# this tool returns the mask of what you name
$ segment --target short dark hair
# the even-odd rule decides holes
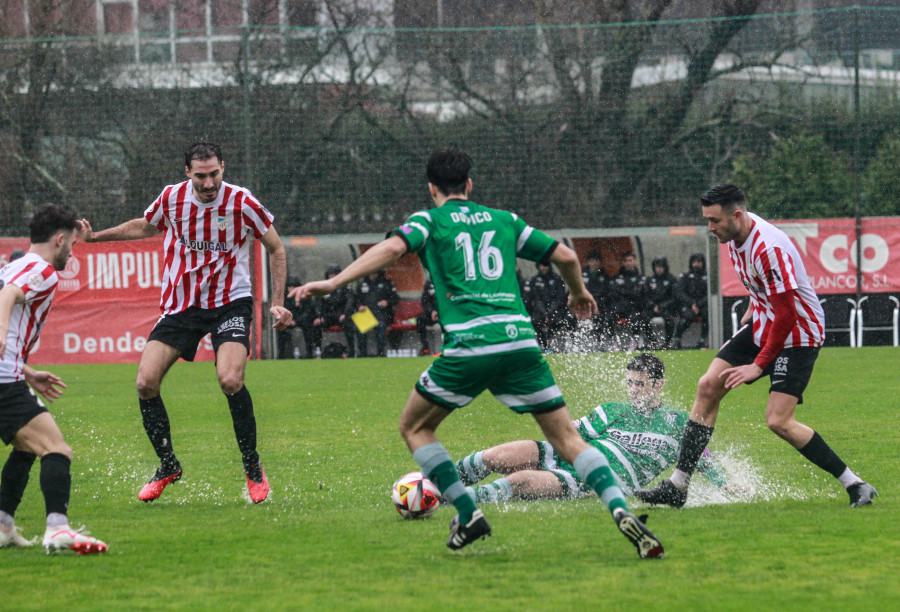
[[[643,353],[632,358],[626,367],[627,371],[645,372],[651,380],[660,380],[664,379],[665,369],[664,361],[652,354],[647,353]]]
[[[732,184],[723,183],[715,185],[702,195],[700,199],[703,206],[721,205],[723,209],[728,208],[732,209],[737,206],[741,206],[745,205],[746,199],[744,192],[736,186]]]
[[[185,151],[184,157],[186,167],[190,168],[193,160],[203,161],[204,160],[215,158],[221,163],[223,160],[220,147],[215,144],[201,141],[191,144]]]
[[[454,143],[443,149],[433,152],[428,160],[426,168],[426,175],[428,182],[432,184],[444,195],[464,194],[472,163],[471,157],[459,149]]]
[[[74,231],[77,226],[77,216],[70,208],[62,205],[42,204],[34,213],[29,223],[29,232],[31,244],[47,243],[55,234],[64,231]]]
[[[624,253],[623,253],[621,257],[622,261],[623,260],[628,257],[632,257],[637,258],[636,253],[632,251],[628,251]]]

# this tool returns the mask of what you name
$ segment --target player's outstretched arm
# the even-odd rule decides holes
[[[579,320],[585,320],[596,314],[598,310],[596,302],[592,295],[587,291],[582,280],[580,263],[576,253],[568,247],[559,243],[550,256],[550,261],[557,265],[560,275],[568,288],[569,292],[568,307]]]
[[[371,273],[386,267],[394,262],[407,252],[407,244],[397,236],[391,236],[371,248],[345,268],[337,275],[330,279],[311,282],[295,288],[288,293],[288,297],[295,299],[295,303],[312,296],[321,296],[328,295],[338,289]]]
[[[76,237],[87,243],[94,242],[119,241],[138,239],[150,237],[155,235],[160,232],[156,227],[149,223],[143,218],[136,218],[111,228],[97,232],[93,231],[89,222],[85,219],[80,219]]]

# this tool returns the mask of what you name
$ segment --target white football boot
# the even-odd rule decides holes
[[[74,530],[66,524],[58,527],[47,528],[43,538],[43,546],[48,554],[66,549],[75,551],[78,555],[101,554],[106,552],[108,548],[106,544],[98,539],[87,535],[84,531],[84,527]]]
[[[20,534],[21,528],[14,526],[7,531],[0,527],[0,548],[11,547],[26,547],[33,546],[37,538],[26,539]]]

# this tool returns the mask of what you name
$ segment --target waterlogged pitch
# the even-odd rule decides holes
[[[649,526],[666,546],[666,561],[641,562],[596,498],[484,505],[495,535],[456,554],[444,548],[453,507],[442,507],[428,520],[406,521],[394,510],[389,493],[398,474],[418,470],[397,432],[397,418],[414,380],[428,366],[429,358],[251,362],[246,380],[255,402],[261,457],[273,490],[269,499],[261,505],[250,504],[228,411],[210,363],[177,363],[162,388],[184,477],[150,505],[137,501],[137,493],[156,467],[155,457],[142,429],[134,387],[135,365],[47,367],[70,385],[64,397],[50,406],[75,453],[70,518],[109,544],[109,553],[100,557],[46,556],[40,548],[0,550],[0,610],[92,609],[151,610],[376,610],[395,609],[421,595],[449,610],[689,609],[722,610],[895,609],[900,601],[900,538],[897,534],[900,444],[897,425],[896,374],[900,369],[900,348],[823,349],[798,418],[820,432],[850,466],[882,493],[871,507],[851,509],[844,489],[767,430],[764,417],[767,382],[736,390],[725,399],[711,446],[723,463],[734,492],[728,496],[697,477],[684,510],[632,507],[650,514]],[[631,354],[556,354],[548,357],[574,417],[583,415],[600,402],[626,399],[620,375]],[[508,440],[540,438],[537,426],[486,396],[448,418],[438,433],[454,458]],[[689,409],[697,380],[713,356],[708,350],[661,354],[668,366],[664,402]],[[44,513],[37,466],[16,517],[27,538],[42,533]]]

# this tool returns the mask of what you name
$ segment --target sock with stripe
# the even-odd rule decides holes
[[[483,459],[483,451],[478,451],[467,456],[457,462],[456,465],[461,480],[464,485],[471,485],[481,481],[493,472],[485,466]]]
[[[591,447],[579,453],[573,464],[579,476],[586,485],[595,491],[611,513],[618,508],[628,509],[623,492],[619,487],[607,460],[598,449]]]
[[[512,485],[507,478],[504,477],[486,485],[479,485],[465,488],[474,499],[477,503],[493,503],[504,502],[512,499],[513,495]]]
[[[445,500],[453,504],[459,514],[459,520],[464,525],[470,521],[474,512],[477,508],[474,500],[466,490],[460,479],[453,462],[449,454],[440,442],[433,442],[420,447],[413,453],[413,457],[419,465],[423,474],[437,486]]]

